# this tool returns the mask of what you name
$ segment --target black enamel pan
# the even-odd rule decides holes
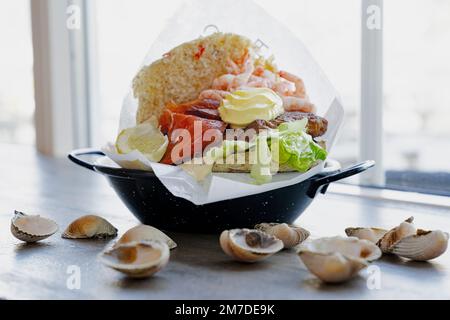
[[[153,173],[145,171],[116,168],[98,165],[83,159],[87,156],[105,156],[101,151],[89,149],[71,151],[68,157],[73,162],[83,167],[102,174],[108,179],[110,184],[120,198],[128,208],[142,223],[151,225],[164,230],[187,232],[198,232],[211,233],[233,228],[253,227],[256,223],[267,222],[280,222],[293,223],[307,208],[318,193],[325,194],[327,188],[330,183],[358,174],[374,166],[374,161],[366,161],[341,170],[338,162],[327,159],[324,171],[300,183],[258,194],[202,205],[196,205],[182,198],[176,197],[170,193]]]

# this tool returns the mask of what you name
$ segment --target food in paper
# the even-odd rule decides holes
[[[272,58],[261,57],[250,40],[240,35],[217,33],[179,45],[167,53],[160,59],[141,69],[133,81],[133,93],[139,104],[136,117],[137,127],[126,129],[119,134],[116,145],[117,152],[125,155],[137,151],[151,161],[172,165],[179,165],[198,180],[202,180],[211,172],[248,172],[257,184],[270,182],[274,173],[290,171],[305,172],[326,158],[325,143],[318,140],[327,132],[327,120],[314,114],[317,110],[308,97],[305,84],[301,78],[286,71],[278,70]],[[245,148],[229,146],[246,141]],[[227,148],[226,152],[217,152]]]

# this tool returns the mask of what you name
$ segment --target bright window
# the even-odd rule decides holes
[[[0,52],[0,142],[27,144],[34,144],[35,137],[33,121],[34,107],[33,74],[33,57],[31,36],[29,0],[18,0],[14,1],[0,1],[0,37],[2,44]]]
[[[120,113],[122,102],[133,78],[139,69],[150,46],[163,28],[165,20],[172,15],[181,1],[173,1],[158,2],[157,7],[153,1],[141,0],[124,1],[120,0],[95,0],[96,14],[95,22],[98,42],[99,84],[101,108],[101,119],[102,127],[100,141],[111,141],[117,134]]]
[[[450,2],[439,0],[426,1],[422,0],[410,1],[402,0],[384,2],[384,124],[385,139],[384,144],[384,164],[386,172],[386,184],[396,188],[409,188],[437,193],[450,194],[450,62],[450,21],[448,17],[450,10]]]

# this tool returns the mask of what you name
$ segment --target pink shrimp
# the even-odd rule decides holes
[[[272,83],[269,79],[258,76],[253,75],[251,76],[250,77],[248,82],[245,86],[245,87],[262,88],[268,88],[272,87]]]
[[[229,91],[233,91],[240,87],[241,87],[247,84],[254,70],[254,67],[252,59],[248,59],[245,63],[244,70],[242,73],[236,75],[234,74],[226,74],[221,76],[213,81],[212,85],[212,89],[219,90]]]
[[[295,92],[296,88],[295,84],[292,82],[285,80],[281,80],[283,81],[279,81],[273,84],[272,89],[274,91],[280,95],[283,96],[291,95]]]
[[[316,113],[317,109],[316,108],[307,98],[303,98],[292,96],[282,96],[284,110],[287,111],[296,111],[308,113]]]
[[[223,100],[224,97],[229,93],[228,91],[220,90],[209,89],[201,92],[198,98],[199,100],[203,100],[208,99],[219,101]]]
[[[291,82],[295,84],[295,90],[292,94],[292,96],[301,98],[305,99],[306,97],[306,92],[304,83],[302,79],[288,72],[284,71],[279,71],[279,76],[286,80]]]

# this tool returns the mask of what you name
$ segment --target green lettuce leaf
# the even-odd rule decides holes
[[[305,132],[307,122],[307,118],[302,120],[281,124],[279,127],[279,135],[277,140],[279,151],[279,158],[278,160],[280,164],[287,164],[292,168],[300,172],[306,172],[316,163],[320,160],[325,160],[327,156],[327,152],[313,140],[311,136]]]

